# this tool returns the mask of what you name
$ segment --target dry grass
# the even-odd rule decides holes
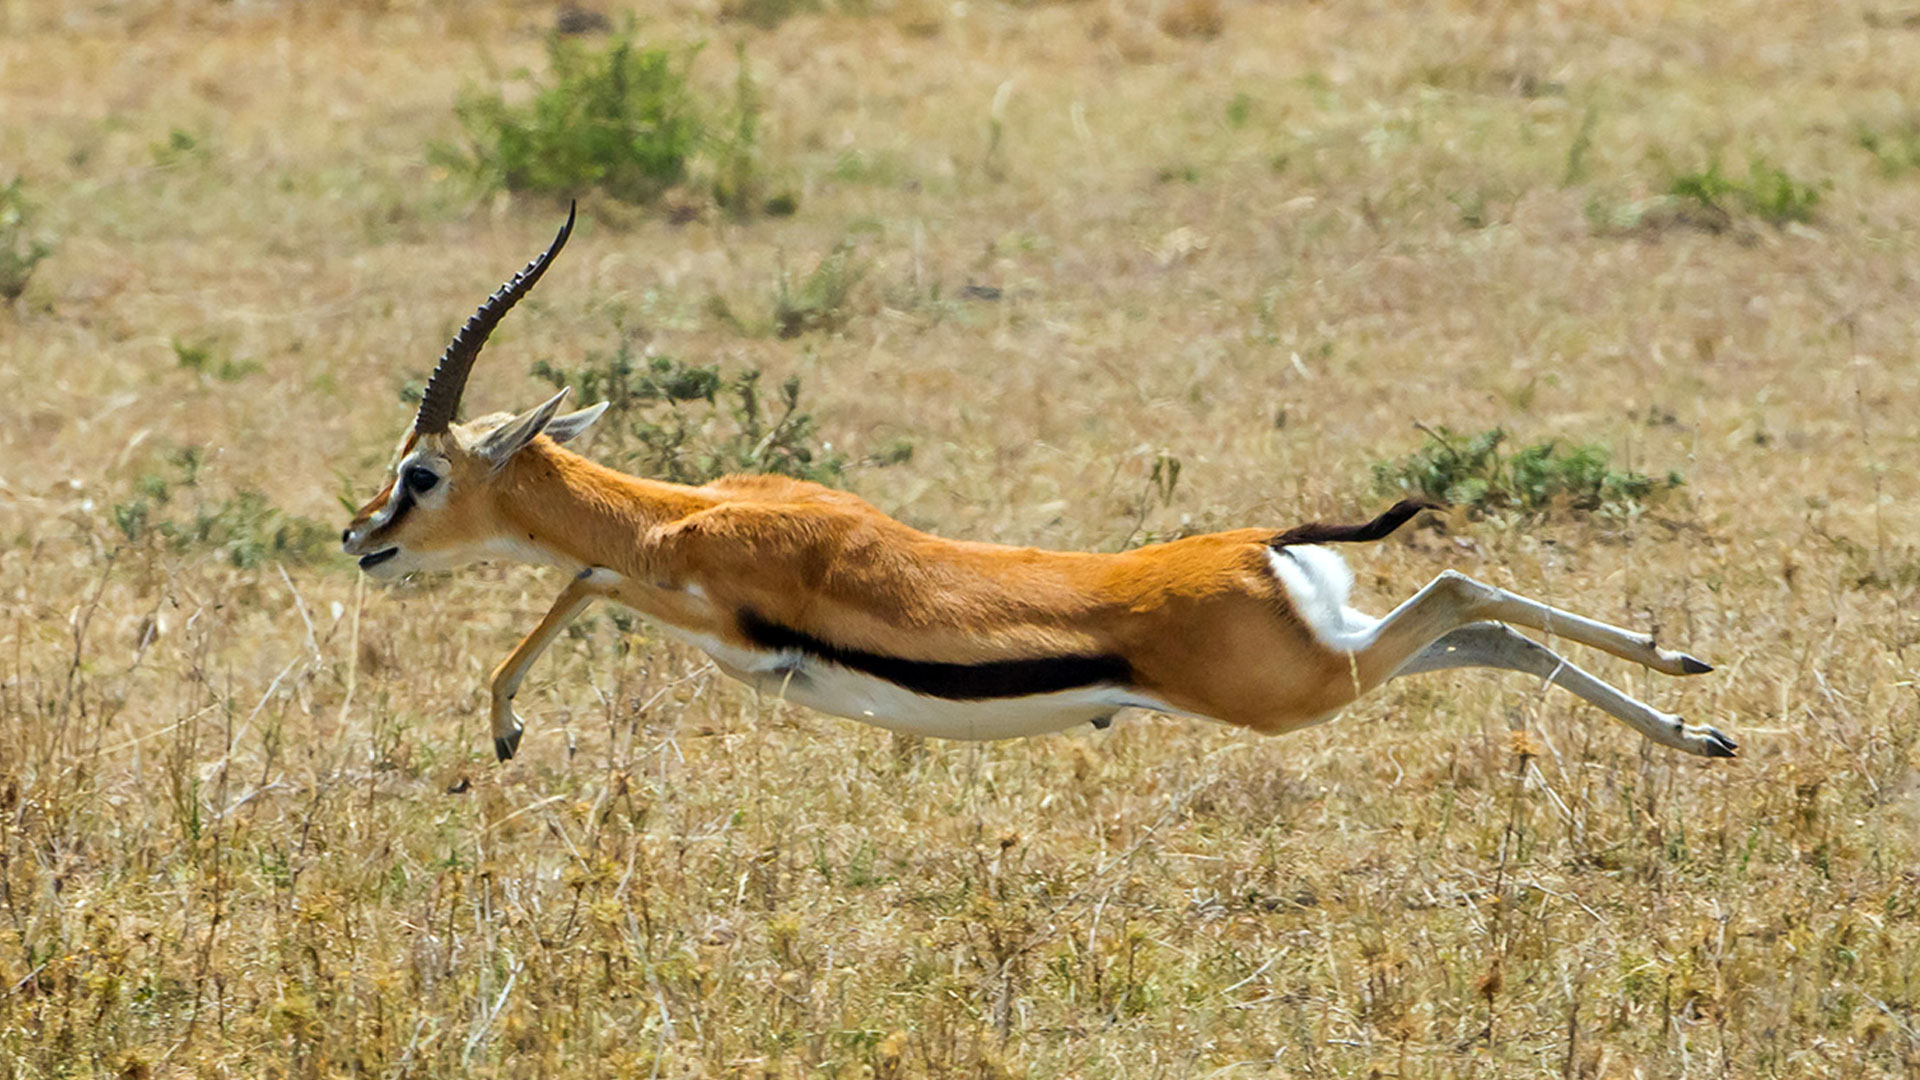
[[[911,464],[854,473],[850,485],[911,522],[974,538],[1108,549],[1185,529],[1370,513],[1369,466],[1418,445],[1411,421],[1608,443],[1627,466],[1688,477],[1680,499],[1634,521],[1484,519],[1355,552],[1365,606],[1381,610],[1446,566],[1657,633],[1721,665],[1683,684],[1599,661],[1608,678],[1740,737],[1746,756],[1718,766],[1658,751],[1565,695],[1487,673],[1406,680],[1321,729],[1273,741],[1160,717],[1020,744],[916,744],[749,696],[689,654],[595,615],[534,671],[521,759],[489,761],[481,681],[558,586],[529,569],[485,568],[389,590],[365,589],[345,561],[261,567],[125,538],[111,514],[180,445],[206,447],[198,500],[258,488],[284,512],[337,523],[337,496],[365,497],[409,413],[397,400],[476,300],[550,235],[553,205],[477,197],[427,164],[461,91],[540,57],[546,4],[0,2],[0,163],[22,175],[53,251],[0,326],[0,1077],[733,1075],[1920,1076],[1920,839],[1915,272],[1920,175],[1861,147],[1859,131],[1910,131],[1920,90],[1920,28],[1895,8],[1792,2],[1474,6],[1223,3],[1219,37],[1166,34],[1172,4],[826,6],[763,31],[713,22],[712,4],[655,5],[643,29],[658,40],[745,40],[768,101],[765,154],[800,185],[796,217],[739,225],[714,212],[681,227],[600,203],[542,291],[508,322],[469,394],[478,409],[535,401],[528,364],[611,347],[621,325],[663,351],[801,375],[826,434],[854,458],[909,436]],[[1716,152],[1736,169],[1755,155],[1823,188],[1814,224],[1707,231],[1639,209]],[[784,268],[807,267],[849,238],[867,269],[844,327],[791,340],[744,333],[713,310],[767,311]],[[174,342],[208,343],[234,365],[182,367]],[[732,50],[709,47],[699,77],[723,91]],[[1167,501],[1149,478],[1164,455],[1185,465]]]

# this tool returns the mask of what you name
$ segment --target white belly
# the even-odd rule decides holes
[[[799,652],[774,652],[740,648],[711,637],[664,629],[708,654],[731,675],[765,693],[825,713],[850,718],[906,734],[962,740],[990,740],[1050,733],[1107,718],[1123,707],[1137,707],[1173,712],[1166,704],[1122,687],[1092,686],[1050,693],[984,700],[955,700],[917,693],[886,680],[822,661]]]

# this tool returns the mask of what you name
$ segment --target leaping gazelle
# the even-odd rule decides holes
[[[490,331],[547,269],[574,227],[572,213],[548,249],[484,302],[441,356],[387,486],[362,508],[342,536],[343,549],[379,579],[499,557],[560,566],[573,576],[544,619],[491,674],[492,734],[499,759],[513,757],[524,730],[511,702],[530,666],[567,624],[598,598],[619,601],[709,654],[723,671],[761,690],[821,711],[919,735],[987,740],[1058,731],[1133,707],[1214,719],[1272,734],[1312,724],[1397,676],[1466,666],[1523,671],[1565,688],[1661,744],[1707,757],[1732,757],[1737,745],[1714,727],[1687,723],[1620,692],[1505,624],[1534,628],[1679,676],[1706,673],[1710,666],[1639,634],[1581,617],[1446,571],[1382,619],[1349,608],[1350,570],[1324,543],[1372,541],[1388,535],[1430,504],[1407,499],[1363,526],[1309,524],[1282,531],[1250,528],[1182,539],[1116,554],[1057,552],[942,539],[898,523],[854,495],[781,476],[735,475],[695,487],[624,475],[563,448],[602,415],[605,404],[560,415],[565,389],[527,412],[453,422],[469,372]]]

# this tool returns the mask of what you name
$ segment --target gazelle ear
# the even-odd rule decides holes
[[[487,436],[477,449],[478,454],[487,459],[496,470],[550,425],[559,407],[570,392],[570,388],[564,386],[559,392],[542,404],[509,420]]]
[[[557,443],[566,443],[577,437],[598,421],[608,408],[609,403],[604,401],[587,408],[556,417],[546,425],[545,433]]]

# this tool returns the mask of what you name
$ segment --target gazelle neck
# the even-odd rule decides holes
[[[647,577],[647,535],[659,526],[716,504],[717,500],[691,487],[629,476],[572,452],[541,436],[510,460],[498,482],[497,509],[506,534],[499,546],[502,553],[525,561],[554,564],[574,572],[599,565],[629,576]]]

